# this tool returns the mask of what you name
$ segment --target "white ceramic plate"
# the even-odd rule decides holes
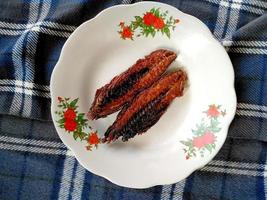
[[[109,180],[119,185],[134,188],[144,188],[156,185],[169,184],[177,182],[185,178],[195,170],[204,166],[215,156],[223,144],[227,135],[228,127],[234,116],[236,107],[236,97],[234,89],[234,74],[232,65],[228,56],[224,49],[214,38],[206,26],[196,18],[186,14],[169,5],[153,2],[143,2],[130,5],[121,5],[112,7],[103,11],[94,18],[84,23],[74,31],[65,44],[51,78],[52,116],[57,131],[61,139],[73,152],[78,161],[88,170]],[[115,120],[116,114],[92,122],[87,120],[85,116],[94,97],[96,89],[107,83],[116,75],[127,69],[138,59],[159,48],[166,48],[180,53],[171,68],[182,67],[187,71],[189,79],[189,86],[183,97],[175,99],[169,108],[156,125],[144,134],[136,137],[125,143],[120,141],[110,144],[100,144],[99,139],[104,133],[107,128]],[[147,38],[144,29],[149,32]]]

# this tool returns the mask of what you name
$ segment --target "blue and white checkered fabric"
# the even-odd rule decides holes
[[[61,142],[57,135],[51,121],[49,84],[51,73],[59,56],[62,46],[70,34],[83,22],[93,17],[102,10],[116,4],[137,2],[129,0],[37,0],[29,0],[19,1],[0,1],[0,127],[0,200],[23,199],[27,200],[44,199],[121,199],[155,200],[159,199],[200,200],[256,200],[267,199],[267,166],[266,162],[267,152],[267,63],[267,0],[172,0],[160,1],[172,5],[184,12],[195,16],[203,21],[210,29],[214,35],[225,47],[228,52],[233,64],[235,72],[235,85],[238,101],[236,116],[230,128],[228,137],[224,146],[212,162],[183,181],[172,185],[158,186],[143,190],[130,189],[117,186],[102,178],[91,174],[79,165],[71,153]]]

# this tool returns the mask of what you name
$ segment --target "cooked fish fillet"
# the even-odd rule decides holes
[[[121,110],[118,115],[116,120],[107,130],[105,134],[104,142],[110,142],[117,139],[121,136],[123,141],[126,141],[131,138],[138,134],[144,133],[158,121],[162,115],[167,109],[171,102],[177,97],[182,96],[187,78],[187,76],[185,72],[181,70],[177,70],[164,76],[150,87],[142,92]]]
[[[141,91],[150,86],[159,79],[161,75],[165,72],[169,65],[176,59],[177,55],[173,52],[169,50],[160,49],[153,52],[149,55],[142,59],[140,59],[132,66],[127,70],[115,77],[107,84],[96,91],[95,97],[93,102],[88,113],[88,117],[91,119],[96,119],[104,117],[115,112],[119,110],[127,103],[132,100],[134,96]]]

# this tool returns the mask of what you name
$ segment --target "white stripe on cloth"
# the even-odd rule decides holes
[[[267,165],[265,165],[264,176],[264,189],[265,197],[267,197]]]
[[[236,31],[238,22],[239,22],[239,15],[240,9],[242,5],[242,0],[238,0],[238,1],[240,4],[235,3],[231,3],[230,6],[230,12],[229,16],[228,23],[225,36],[224,38],[228,39],[226,40],[231,40],[232,38],[233,33]]]
[[[34,82],[35,74],[35,57],[37,46],[39,35],[37,31],[37,33],[33,32],[30,31],[27,37],[26,44],[25,65],[25,71],[24,69],[25,76],[23,80],[26,81],[30,82]],[[23,116],[31,116],[32,106],[32,95],[28,95],[27,97],[28,98],[24,97],[24,101],[22,113]],[[37,20],[38,22],[39,3],[34,2],[30,3],[30,13],[34,13],[33,14],[29,16],[29,23],[35,23]],[[44,20],[47,15],[48,15],[51,5],[51,1],[49,0],[44,0],[41,5],[40,13],[39,18],[40,21]],[[31,10],[32,5],[34,8],[31,12]]]
[[[247,116],[254,117],[263,118],[267,119],[267,113],[265,113],[254,111],[241,110],[237,110],[236,113],[237,115],[242,116]]]
[[[43,22],[40,21],[35,24],[28,24],[26,28],[26,24],[18,24],[19,29],[21,29],[22,25],[25,25],[26,30],[16,30],[4,29],[0,27],[0,34],[5,35],[20,35],[25,34],[29,32],[45,33],[45,34],[57,36],[62,37],[69,37],[71,33],[75,30],[76,27],[68,27],[68,25],[62,25],[57,23],[47,22]],[[54,30],[50,28],[54,28],[59,30]],[[13,23],[11,27],[15,27]],[[43,26],[47,26],[48,27],[43,27]],[[0,23],[4,23],[2,22],[0,22]],[[69,31],[71,32],[66,32]]]
[[[172,189],[173,185],[165,185],[162,187],[161,196],[161,200],[171,200],[169,199],[178,200],[182,200],[183,198],[183,193],[186,180],[182,180],[178,182],[177,182],[174,186],[173,192]],[[170,194],[173,193],[173,195]]]
[[[30,139],[19,138],[6,136],[0,136],[0,142],[4,142],[13,143],[21,145],[32,145],[41,147],[56,148],[65,148],[66,150],[66,146],[63,143],[59,142],[55,142],[42,140]]]
[[[50,35],[52,35],[60,37],[64,37],[68,38],[71,34],[71,32],[67,32],[61,31],[52,30],[41,27],[40,26],[39,30],[36,30],[36,31]]]
[[[0,26],[1,28],[14,29],[26,29],[27,25],[27,24],[12,23],[1,21],[0,22]]]
[[[13,64],[15,68],[15,78],[21,80],[23,80],[23,72],[22,55],[22,51],[23,43],[25,36],[25,34],[22,34],[20,38],[16,42],[12,51],[12,58]],[[17,93],[21,93],[19,92],[17,92],[17,87],[15,87],[15,91],[16,93],[14,94],[9,113],[11,114],[15,114],[15,115],[19,114],[21,106],[22,106],[22,95]]]
[[[66,156],[65,161],[64,159],[63,174],[61,177],[60,186],[59,194],[58,195],[58,199],[62,200],[66,200],[69,199],[69,195],[71,187],[72,180],[72,176],[74,172],[74,168],[75,160],[73,157]]]
[[[43,21],[42,24],[44,26],[51,28],[62,30],[73,32],[77,27],[75,26],[62,24],[55,22],[47,21]]]
[[[221,1],[219,5],[219,11],[218,9],[217,19],[214,31],[214,35],[220,42],[221,40],[222,39],[226,24],[227,18],[227,14],[229,6],[229,3],[224,1]]]
[[[48,28],[40,27],[35,27],[37,26],[33,27],[32,27],[31,31],[36,32],[44,33],[46,34],[55,36],[68,38],[71,34],[71,32],[61,31],[52,30]],[[5,35],[21,35],[26,33],[30,31],[29,30],[21,31],[8,30],[4,29],[0,29],[0,34]]]
[[[206,166],[199,170],[201,171],[214,172],[219,173],[232,174],[237,175],[254,176],[264,177],[265,175],[265,173],[261,171],[253,170],[244,170],[232,168],[215,167],[211,166]]]
[[[49,13],[50,7],[51,9],[52,0],[44,0],[41,5],[42,5],[41,8],[40,15],[38,21],[39,22],[43,23],[41,22],[46,18]],[[36,21],[33,22],[36,23]]]
[[[213,160],[207,165],[212,166],[218,166],[232,168],[250,169],[256,169],[254,170],[261,169],[265,169],[267,165],[255,163],[239,162],[230,161],[218,160]]]
[[[232,46],[238,46],[253,47],[267,47],[267,42],[265,41],[233,41],[225,40],[223,41],[222,42],[223,46],[229,47]]]
[[[249,109],[254,110],[267,112],[267,106],[263,106],[254,104],[240,103],[238,103],[237,106],[237,108],[242,109]]]
[[[260,15],[264,14],[265,10],[264,8],[266,8],[267,7],[267,3],[262,2],[258,1],[256,1],[244,0],[244,1],[246,5],[243,4],[241,8],[239,9],[249,12]],[[227,0],[204,0],[211,3],[220,4],[220,6],[226,6],[228,7],[229,5]],[[239,4],[239,0],[235,0],[237,1],[231,1],[238,5]],[[259,6],[259,7],[263,7],[263,9],[260,8],[256,8]],[[253,2],[255,3],[250,3]],[[222,3],[223,2],[225,3]]]
[[[251,54],[261,54],[266,55],[267,53],[267,49],[253,48],[244,48],[240,47],[242,48],[230,48],[229,47],[228,52],[238,53]]]
[[[122,0],[121,4],[130,4],[131,2],[131,0]]]
[[[260,15],[264,14],[266,11],[265,9],[256,8],[251,6],[245,5],[243,5],[241,9],[242,10],[248,11],[248,12]]]
[[[5,79],[1,79],[0,81],[0,85],[16,86],[23,87],[26,89],[36,89],[45,91],[49,92],[50,90],[49,86],[45,85],[42,85],[31,82],[17,80]]]
[[[80,200],[81,198],[82,193],[84,184],[85,174],[86,170],[79,164],[78,163],[75,174],[73,181],[73,191],[71,193],[71,199],[74,200]]]
[[[0,34],[3,35],[20,35],[24,33],[24,31],[9,30],[5,29],[0,29]]]
[[[183,180],[175,184],[175,187],[173,193],[173,200],[183,200],[183,193],[186,180]]]
[[[267,8],[267,4],[266,1],[256,0],[250,1],[252,0],[243,0],[245,4],[248,4],[260,7]],[[235,1],[237,0],[232,0]]]
[[[15,93],[18,96],[23,94],[31,96],[37,96],[46,98],[50,98],[50,93],[48,92],[39,91],[33,90],[25,89],[18,87],[4,86],[0,86],[0,91],[7,92]],[[19,110],[19,106],[22,104],[15,102],[17,103],[16,105],[18,106],[17,110]],[[14,112],[14,110],[16,111],[14,107],[12,111]]]
[[[30,29],[35,26],[44,26],[50,28],[62,30],[66,31],[70,31],[71,32],[75,30],[78,27],[69,25],[61,24],[56,22],[48,21],[39,21],[35,23],[24,24],[16,23],[10,23],[2,21],[0,21],[0,26],[1,28],[10,29],[19,29],[17,30],[26,29]]]
[[[26,152],[36,153],[41,154],[60,155],[66,155],[66,150],[50,148],[40,147],[26,146],[19,144],[12,144],[4,143],[0,142],[0,149],[4,150]]]
[[[52,30],[48,28],[40,27],[36,27],[36,26],[32,28],[31,31],[43,33],[50,35],[52,35],[60,37],[68,38],[70,36],[71,32],[61,31]],[[3,35],[23,35],[21,34],[29,32],[29,30],[23,31],[17,31],[2,29],[0,29],[0,34]]]
[[[161,198],[159,199],[164,200],[170,200],[171,199],[171,195],[172,185],[163,185],[162,188],[161,194]]]
[[[38,15],[40,2],[39,0],[35,1],[34,0],[30,2],[29,15],[28,23],[26,24],[30,24],[36,22],[37,18],[38,20]]]
[[[29,32],[26,43],[25,65],[25,67],[26,67],[24,71],[25,73],[25,80],[28,82],[32,82],[34,81],[35,71],[35,57],[38,39],[38,35],[37,33]],[[24,101],[22,113],[23,116],[29,116],[31,115],[32,107],[32,95],[28,95],[28,96],[27,100],[24,96]],[[32,84],[31,87],[29,91],[32,91]]]

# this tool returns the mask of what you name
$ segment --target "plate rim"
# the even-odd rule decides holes
[[[211,34],[211,39],[222,47],[223,47],[219,41],[217,41],[211,32],[205,24],[199,19],[189,14],[183,12],[177,8],[171,5],[165,3],[150,1],[145,2],[138,2],[131,4],[121,4],[112,6],[105,9],[100,12],[94,17],[84,22],[77,27],[66,40],[61,50],[61,52],[57,62],[52,72],[50,82],[51,105],[50,109],[53,123],[56,129],[56,131],[61,140],[64,144],[71,152],[71,153],[85,169],[96,175],[103,177],[113,183],[120,186],[138,189],[142,189],[151,187],[159,185],[167,185],[175,183],[179,181],[183,180],[192,174],[192,173],[208,164],[218,153],[224,144],[228,134],[229,128],[235,116],[236,111],[237,99],[234,84],[235,79],[235,75],[233,65],[230,58],[228,54],[226,53],[231,65],[232,77],[232,85],[231,89],[233,90],[233,96],[230,98],[233,98],[234,109],[233,115],[229,117],[229,123],[224,126],[226,133],[223,138],[221,144],[214,152],[208,159],[208,161],[204,164],[193,167],[190,173],[186,175],[182,178],[180,178],[174,182],[172,181],[166,181],[163,183],[150,183],[145,182],[143,185],[139,184],[137,188],[135,184],[133,187],[133,184],[123,185],[118,182],[113,180],[112,178],[102,174],[95,172],[95,170],[90,169],[80,160],[82,160],[78,154],[63,138],[63,135],[60,134],[57,129],[54,113],[55,102],[55,98],[53,90],[53,86],[56,81],[55,79],[55,75],[60,64],[62,60],[63,55],[66,49],[71,40],[81,28],[85,26],[86,24],[96,20],[100,16],[104,13],[115,8],[122,7],[120,8],[138,6],[144,4],[150,4],[162,6],[167,6],[171,7],[184,15],[188,16],[194,20],[201,24],[202,27],[205,27],[207,33]]]

